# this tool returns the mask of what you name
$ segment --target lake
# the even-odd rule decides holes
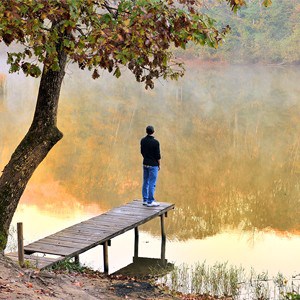
[[[25,244],[120,205],[141,197],[142,169],[139,143],[144,134],[146,125],[152,124],[156,130],[155,136],[161,143],[162,163],[157,185],[156,197],[158,201],[175,203],[175,211],[169,213],[166,223],[167,240],[166,259],[176,264],[202,262],[209,264],[220,262],[275,274],[279,271],[288,276],[299,273],[300,229],[300,71],[299,67],[204,65],[194,62],[188,64],[185,77],[176,82],[157,81],[154,90],[146,91],[126,70],[119,80],[105,73],[95,82],[88,74],[69,65],[62,89],[58,120],[58,126],[65,136],[52,150],[34,174],[21,200],[12,223],[12,229],[16,228],[16,222],[23,222]],[[0,98],[0,165],[1,171],[29,127],[33,114],[39,81],[20,75],[7,75],[7,93]],[[110,271],[113,272],[131,263],[134,250],[134,233],[131,231],[112,240],[112,245],[109,249]],[[145,257],[160,257],[160,224],[158,218],[141,227],[139,255]],[[102,249],[98,247],[80,256],[82,262],[96,269],[103,270]],[[8,73],[1,59],[2,73]],[[13,247],[15,242],[11,240],[9,248]]]

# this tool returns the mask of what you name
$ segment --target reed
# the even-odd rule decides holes
[[[283,274],[279,273],[271,278],[267,272],[256,273],[252,268],[248,274],[243,267],[230,266],[226,263],[217,263],[212,266],[208,266],[205,261],[203,263],[197,263],[191,266],[184,264],[177,266],[167,275],[161,279],[161,283],[166,284],[172,291],[186,294],[201,295],[205,295],[217,298],[233,299],[240,300],[265,300],[269,299],[276,300],[300,300],[300,274],[287,279]]]

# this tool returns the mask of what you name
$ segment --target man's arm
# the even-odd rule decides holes
[[[140,153],[143,155],[141,156],[145,156],[143,154],[143,145],[142,147],[143,140],[141,140],[140,143]]]
[[[157,141],[156,156],[156,157],[158,164],[159,170],[160,168],[160,162],[161,158],[160,149],[160,145],[158,141]]]

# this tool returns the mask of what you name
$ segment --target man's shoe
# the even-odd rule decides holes
[[[146,206],[147,205],[147,201],[143,201],[143,205]]]
[[[146,207],[155,207],[160,206],[160,203],[155,201],[154,201],[150,203],[145,204],[148,206]]]

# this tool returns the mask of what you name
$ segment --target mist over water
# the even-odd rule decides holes
[[[299,68],[292,67],[244,66],[189,66],[185,77],[176,82],[156,82],[155,90],[147,91],[127,72],[118,80],[104,73],[98,81],[91,80],[88,73],[69,68],[62,89],[58,120],[58,126],[65,136],[52,150],[33,176],[21,200],[14,222],[23,221],[26,241],[31,241],[122,204],[141,197],[142,171],[139,143],[147,125],[152,124],[156,130],[155,136],[161,143],[162,165],[158,180],[156,196],[158,201],[175,203],[176,209],[167,217],[167,258],[176,262],[221,261],[250,266],[259,269],[292,273],[300,270],[300,264],[296,255],[300,248],[300,185],[300,105]],[[4,167],[13,151],[28,129],[33,115],[39,81],[11,74],[7,78],[7,95],[0,99],[0,168]],[[155,220],[143,226],[141,252],[146,256],[158,251],[160,231],[159,222]],[[112,259],[118,261],[115,268],[122,267],[124,262],[112,248]],[[30,225],[33,215],[40,224],[39,228]]]

